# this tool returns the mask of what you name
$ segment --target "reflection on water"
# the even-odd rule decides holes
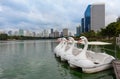
[[[94,74],[86,74],[82,73],[81,69],[71,69],[67,63],[60,62],[60,60],[54,57],[53,51],[54,47],[59,43],[54,42],[54,40],[36,40],[32,41],[4,41],[0,42],[0,79],[115,79],[114,77],[113,70],[111,69]],[[105,50],[105,52],[106,52],[113,55],[113,53]],[[106,47],[104,48],[108,48],[110,47]],[[120,57],[119,55],[118,57]]]

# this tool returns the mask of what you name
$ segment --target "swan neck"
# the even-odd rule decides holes
[[[87,51],[88,45],[88,41],[86,40],[84,41],[85,43],[83,50],[86,51]]]
[[[78,58],[83,59],[87,59],[86,54],[88,46],[88,42],[87,39],[83,41],[85,42],[84,47],[80,54],[79,53]]]
[[[75,44],[74,41],[71,46],[73,48]]]

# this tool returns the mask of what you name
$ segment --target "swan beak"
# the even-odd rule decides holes
[[[78,43],[82,43],[83,41],[82,40],[78,40]]]
[[[65,41],[68,42],[69,42],[69,40]]]
[[[56,42],[61,42],[61,39],[57,39]]]

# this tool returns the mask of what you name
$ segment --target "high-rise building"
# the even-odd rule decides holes
[[[24,36],[24,30],[23,29],[19,29],[19,36]]]
[[[69,36],[72,36],[72,34],[73,33],[69,32]]]
[[[90,28],[91,22],[90,23],[91,19],[91,5],[88,5],[88,6],[85,12],[84,17],[84,28],[85,32],[87,32],[91,30]]]
[[[32,36],[31,31],[27,30],[25,32],[25,36]]]
[[[60,37],[63,37],[63,32],[61,32],[60,35]]]
[[[48,30],[45,29],[43,32],[43,37],[49,37],[49,33]]]
[[[35,37],[36,37],[36,32],[32,32],[32,36]]]
[[[55,29],[54,36],[55,37],[59,37],[59,32],[56,30]]]
[[[52,28],[51,30],[51,34],[54,32]]]
[[[85,31],[86,32],[87,32],[91,30],[94,30],[96,33],[98,31],[105,26],[105,4],[91,4],[90,6],[89,4],[85,12],[84,17],[84,25],[85,29],[84,27]]]
[[[81,21],[81,25],[82,31],[81,31],[83,34],[84,30],[84,18],[82,18]]]
[[[63,31],[63,36],[66,37],[68,36],[68,28],[64,28]]]
[[[52,38],[54,37],[54,32],[52,28],[51,30],[51,34],[50,32],[49,37],[53,37]]]
[[[81,32],[81,28],[82,27],[78,26],[76,28],[76,36],[80,36]]]

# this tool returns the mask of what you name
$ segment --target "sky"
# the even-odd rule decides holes
[[[117,20],[116,19],[119,15],[120,17],[120,4],[119,6],[120,0],[0,0],[0,29],[7,30],[11,30],[20,29],[36,31],[40,31],[44,29],[48,29],[53,28],[59,30],[63,29],[64,28],[68,28],[70,31],[75,32],[76,26],[80,25],[81,23],[81,18],[85,17],[84,16],[84,13],[86,9],[89,4],[98,3],[104,3],[105,5],[105,25],[106,25]]]

